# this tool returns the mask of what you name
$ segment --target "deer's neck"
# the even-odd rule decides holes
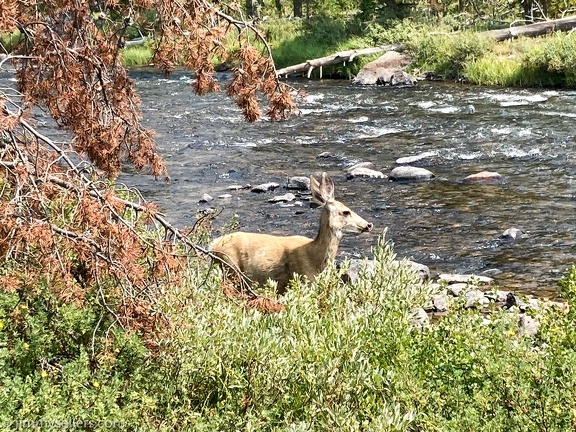
[[[331,228],[329,223],[330,215],[328,209],[323,209],[321,216],[318,234],[311,244],[316,262],[319,269],[320,270],[324,269],[328,263],[330,261],[334,259],[337,253],[342,233],[340,230],[335,230]]]

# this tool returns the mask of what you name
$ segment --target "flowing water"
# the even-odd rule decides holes
[[[165,157],[172,180],[167,182],[125,171],[118,180],[141,191],[145,198],[155,202],[177,227],[191,226],[200,212],[211,206],[224,208],[215,224],[218,229],[236,217],[241,230],[315,236],[320,210],[311,208],[306,200],[299,206],[268,203],[268,198],[287,192],[281,187],[272,192],[258,195],[248,189],[230,191],[228,186],[274,182],[284,184],[288,177],[327,172],[336,182],[336,197],[376,225],[374,232],[343,237],[340,256],[370,256],[370,251],[387,227],[386,238],[394,242],[396,254],[430,266],[432,274],[449,272],[489,274],[504,288],[552,297],[563,272],[576,261],[576,91],[559,90],[488,88],[423,82],[412,88],[358,87],[344,81],[296,81],[289,83],[308,93],[299,103],[300,114],[282,123],[263,120],[251,125],[244,121],[238,108],[222,93],[198,97],[191,92],[190,75],[181,71],[166,79],[154,71],[138,70],[131,72],[143,100],[144,126],[154,129],[161,154]],[[400,158],[426,152],[435,154],[415,164],[433,171],[435,178],[426,182],[397,183],[382,179],[347,179],[345,169],[356,162],[368,161],[387,175]],[[495,185],[473,185],[462,182],[465,176],[486,170],[501,173],[506,182]],[[517,241],[505,241],[499,236],[510,227],[521,229],[525,235]],[[205,192],[216,198],[208,204],[198,203]],[[230,77],[221,73],[218,77],[224,84]],[[318,156],[329,151],[330,157]],[[228,193],[230,198],[217,198]]]
[[[341,246],[342,255],[368,256],[384,229],[388,228],[386,238],[394,242],[396,254],[430,266],[432,274],[447,272],[490,274],[504,288],[543,295],[552,294],[563,271],[576,261],[576,91],[473,87],[422,82],[413,88],[358,87],[344,81],[295,81],[290,83],[308,94],[299,103],[300,114],[285,122],[248,124],[224,93],[198,97],[190,93],[190,75],[179,72],[167,80],[149,71],[136,71],[132,74],[142,95],[145,125],[157,131],[157,140],[173,180],[167,183],[125,172],[120,180],[141,190],[145,197],[156,202],[172,222],[179,226],[192,225],[199,211],[211,206],[224,208],[215,226],[227,225],[236,214],[240,230],[315,236],[320,211],[307,205],[295,206],[268,203],[268,198],[287,192],[281,188],[264,195],[247,190],[229,191],[228,186],[274,182],[284,184],[288,177],[326,172],[336,181],[336,196],[376,226],[373,233],[344,237]],[[415,164],[431,170],[437,176],[429,182],[398,183],[382,179],[347,179],[345,169],[355,162],[369,161],[387,175],[399,158],[426,152],[435,154]],[[496,185],[473,185],[462,182],[464,177],[484,170],[499,172],[506,182]],[[499,238],[504,230],[512,227],[522,230],[525,236],[514,242]],[[205,192],[216,198],[208,205],[198,203]],[[227,74],[218,77],[225,84]],[[230,193],[229,199],[216,197]],[[318,157],[326,151],[332,156]]]

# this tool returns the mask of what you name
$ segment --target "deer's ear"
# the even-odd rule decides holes
[[[311,182],[310,187],[312,194],[313,199],[322,205],[334,200],[334,185],[333,181],[329,178],[325,171],[324,173],[323,171],[320,181],[316,180],[312,175],[310,178]]]
[[[325,202],[334,201],[334,191],[335,187],[333,182],[331,178],[323,171],[320,183],[320,192]]]
[[[312,195],[313,200],[317,202],[318,204],[322,205],[326,204],[322,196],[320,184],[313,176],[310,176],[310,188]]]

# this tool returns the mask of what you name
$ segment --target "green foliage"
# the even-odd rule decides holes
[[[149,45],[145,44],[146,45],[138,45],[130,47],[125,48],[122,52],[122,61],[124,66],[145,66],[149,65],[152,61],[152,50]]]
[[[576,86],[576,34],[572,34],[558,33],[550,37],[543,39],[541,43],[535,46],[531,51],[527,52],[523,60],[524,67],[539,73],[549,74],[556,77],[559,85],[572,86]]]
[[[492,48],[494,42],[476,33],[465,31],[464,32],[449,34],[444,33],[430,34],[422,34],[409,41],[407,51],[414,56],[416,67],[424,71],[433,71],[440,76],[446,79],[457,79],[461,78],[467,63],[474,61],[481,57]]]
[[[0,35],[0,53],[7,53],[11,52],[13,48],[21,39],[21,32],[17,31],[9,34],[4,34]]]
[[[536,39],[523,38],[519,40],[499,45],[479,59],[467,63],[464,73],[469,82],[476,84],[533,87],[576,87],[576,56],[573,52],[576,48],[576,38],[572,35],[558,33],[554,35]]]
[[[124,393],[126,383],[132,380],[138,382],[138,369],[145,361],[147,353],[138,337],[111,331],[110,322],[104,319],[96,299],[87,300],[91,306],[81,307],[63,304],[39,281],[36,296],[28,296],[20,292],[10,292],[0,291],[0,384],[0,430],[45,430],[56,425],[74,421],[81,430],[91,424],[103,426],[107,424],[112,431],[115,423],[124,421],[132,416],[129,409],[139,403],[142,395],[135,395],[136,401],[132,400],[132,393]],[[107,430],[97,426],[94,430]]]
[[[390,244],[381,243],[374,251],[376,263],[374,273],[364,274],[353,284],[343,283],[335,266],[328,267],[313,284],[297,279],[284,298],[286,310],[272,315],[245,308],[221,295],[219,275],[203,266],[191,267],[189,287],[173,289],[162,308],[172,326],[158,341],[157,353],[153,356],[138,338],[102,321],[96,298],[83,308],[60,304],[46,289],[34,301],[15,292],[0,292],[0,426],[1,430],[43,430],[52,425],[76,422],[80,430],[179,430],[212,431],[220,430],[411,431],[477,430],[496,431],[572,430],[576,422],[576,334],[574,309],[568,314],[552,308],[536,312],[542,328],[534,338],[519,333],[517,313],[493,310],[488,320],[475,310],[465,310],[457,300],[452,306],[450,314],[420,331],[411,322],[413,308],[423,304],[432,292],[430,286],[419,281],[408,266],[393,266],[394,255]],[[562,295],[574,305],[576,298],[576,265],[562,281]]]

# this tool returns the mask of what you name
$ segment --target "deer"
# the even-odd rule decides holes
[[[362,233],[373,230],[373,224],[365,220],[345,205],[334,198],[335,184],[324,171],[319,180],[310,176],[310,188],[313,200],[322,207],[318,232],[314,239],[299,235],[289,236],[279,236],[261,233],[234,232],[215,239],[209,246],[209,251],[229,265],[225,266],[241,271],[253,283],[264,285],[269,279],[276,282],[276,293],[283,296],[295,274],[307,277],[312,282],[315,278],[336,256],[343,232]],[[221,265],[225,274],[226,269]]]

